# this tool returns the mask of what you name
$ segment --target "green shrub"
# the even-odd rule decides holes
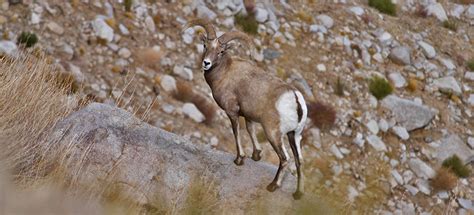
[[[252,34],[254,35],[258,33],[258,24],[253,15],[245,15],[239,14],[235,16],[235,20],[237,25],[241,26],[243,31],[247,33]]]
[[[23,45],[27,48],[34,46],[38,41],[38,36],[37,38],[36,34],[28,32],[23,32],[18,36],[17,40],[17,44],[22,45]]]
[[[472,59],[467,62],[467,67],[470,71],[474,71],[474,59]]]
[[[374,96],[379,100],[383,99],[385,97],[393,92],[393,88],[387,80],[383,78],[377,76],[373,76],[371,80],[369,82],[369,90],[373,96]]]
[[[124,0],[124,4],[125,10],[126,12],[130,12],[133,4],[133,0]]]
[[[453,31],[457,31],[457,25],[455,21],[450,20],[446,20],[442,23],[443,27],[444,27]]]
[[[391,2],[391,0],[369,0],[369,6],[373,7],[380,11],[380,12],[393,16],[397,15],[396,14],[396,5]]]
[[[460,158],[456,155],[456,154],[448,158],[443,161],[442,166],[449,169],[453,172],[459,177],[465,178],[469,176],[470,174],[470,169],[464,165]]]

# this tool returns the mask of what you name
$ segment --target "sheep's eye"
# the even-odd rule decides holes
[[[207,48],[205,44],[203,45],[204,49],[208,49]]]

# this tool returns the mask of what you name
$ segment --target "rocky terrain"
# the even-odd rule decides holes
[[[120,107],[129,111],[149,124],[182,136],[193,143],[235,154],[230,125],[223,112],[214,105],[200,68],[200,54],[204,50],[197,36],[200,32],[198,28],[182,31],[182,26],[189,20],[197,17],[211,20],[220,32],[243,28],[238,15],[250,10],[258,24],[256,32],[250,33],[257,48],[253,52],[237,46],[234,54],[251,58],[260,66],[299,88],[308,100],[321,102],[336,110],[336,121],[327,128],[318,128],[314,119],[308,123],[303,142],[306,174],[308,178],[308,192],[323,196],[347,213],[352,211],[388,214],[474,214],[474,179],[472,175],[456,178],[454,187],[440,189],[434,185],[443,161],[456,153],[466,167],[472,169],[474,155],[474,1],[422,0],[396,0],[396,16],[387,15],[368,5],[368,1],[358,0],[258,1],[254,7],[247,7],[239,0],[133,1],[130,11],[126,11],[123,1],[89,0],[56,1],[0,0],[0,55],[11,56],[23,48],[16,43],[21,32],[33,32],[40,38],[31,51],[46,54],[50,63],[56,65],[64,78],[73,81],[70,92],[94,101]],[[388,80],[393,88],[392,94],[379,99],[369,91],[369,80],[375,76]],[[184,86],[191,86],[193,95],[204,98],[198,102],[184,99],[177,94],[184,92]],[[269,144],[264,144],[264,160],[271,163],[276,162],[276,158]],[[249,143],[249,138],[243,134],[243,143]],[[250,154],[251,144],[246,144],[246,152]],[[229,163],[228,168],[236,168]]]

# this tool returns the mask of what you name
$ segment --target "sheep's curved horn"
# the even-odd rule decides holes
[[[209,21],[202,19],[197,19],[189,21],[183,28],[183,31],[193,26],[200,26],[204,28],[207,34],[207,38],[211,40],[213,40],[217,37],[213,26]]]
[[[231,31],[233,32],[228,32],[219,37],[218,40],[223,44],[225,44],[233,40],[240,40],[244,42],[250,47],[253,43],[252,39],[246,34],[239,31]]]

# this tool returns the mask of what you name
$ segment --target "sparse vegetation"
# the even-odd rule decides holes
[[[244,32],[254,35],[256,35],[258,32],[258,24],[253,14],[245,15],[239,14],[235,16],[235,20],[236,24],[240,26]]]
[[[310,118],[313,125],[321,129],[328,129],[332,127],[335,123],[336,119],[336,112],[333,107],[327,105],[320,102],[312,102],[307,105],[308,107],[308,117]]]
[[[369,82],[369,90],[373,96],[374,96],[379,100],[383,99],[385,97],[393,92],[393,88],[387,80],[383,78],[377,76],[373,76],[371,80]]]
[[[124,7],[126,12],[130,12],[133,4],[133,0],[124,0],[123,5],[124,3]]]
[[[456,155],[456,154],[444,160],[442,164],[443,167],[449,169],[459,177],[464,178],[468,177],[470,174],[470,169],[466,166],[465,166],[460,158]]]
[[[368,2],[369,6],[376,8],[377,10],[381,12],[389,15],[394,16],[396,15],[396,5],[390,0],[369,0]]]
[[[336,81],[335,88],[335,94],[341,97],[344,96],[344,92],[345,86],[344,82],[342,81],[340,77],[338,77]]]
[[[410,78],[408,81],[408,83],[406,87],[410,92],[415,92],[418,88],[418,81],[416,79]]]
[[[18,36],[17,40],[17,44],[25,46],[27,48],[33,47],[38,41],[38,38],[36,34],[35,33],[27,32],[23,32]]]
[[[444,22],[443,20],[442,26],[446,28],[453,31],[457,31],[457,23],[455,21],[451,20],[445,20]]]
[[[446,168],[442,167],[437,170],[436,176],[432,179],[431,184],[432,187],[436,190],[449,190],[453,189],[456,185],[457,181],[457,177],[453,172]]]
[[[466,64],[467,66],[467,67],[470,71],[474,71],[474,59],[469,60]]]

